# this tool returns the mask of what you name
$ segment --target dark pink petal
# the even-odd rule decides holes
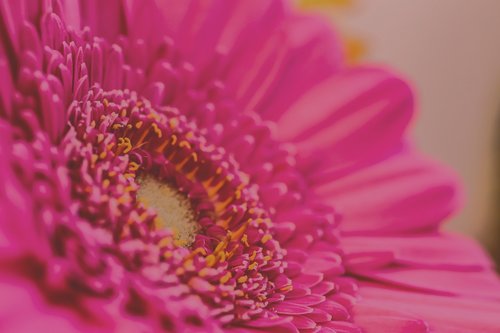
[[[304,273],[294,278],[293,282],[298,285],[308,287],[312,287],[316,285],[322,281],[324,277],[325,276],[321,273],[313,273],[307,274],[309,273]]]
[[[77,28],[82,28],[86,26],[90,27],[91,31],[97,35],[111,41],[115,41],[120,33],[124,33],[127,29],[124,5],[124,1],[118,0],[112,0],[101,3],[96,0],[86,0],[82,1],[79,1],[79,5],[75,5],[75,3],[70,1],[63,1],[63,7],[68,15],[70,20],[70,24]],[[79,22],[80,26],[77,25]]]
[[[293,323],[299,330],[308,329],[314,329],[317,325],[315,321],[311,319],[306,316],[294,316],[293,319]]]
[[[294,287],[291,291],[286,294],[286,297],[287,299],[291,299],[300,298],[311,294],[311,290],[309,288],[298,286],[294,286]]]
[[[247,327],[243,328],[234,328],[230,327],[230,328],[224,330],[224,332],[235,333],[300,333],[296,326],[293,322],[288,322],[270,327],[248,328]]]
[[[320,309],[331,315],[336,320],[346,320],[350,318],[350,316],[349,312],[345,307],[338,303],[330,300],[327,300],[316,307]]]
[[[73,318],[69,317],[67,311],[61,311],[45,309],[45,310],[40,309],[40,306],[43,301],[37,295],[37,291],[29,288],[30,287],[19,282],[16,284],[9,280],[7,285],[3,280],[0,284],[0,290],[2,297],[0,304],[0,313],[1,331],[7,333],[46,331],[56,328],[64,332],[73,333],[81,332],[88,328],[83,325]],[[97,332],[103,332],[106,330],[94,331]]]
[[[325,301],[326,298],[324,296],[312,294],[313,295],[306,295],[302,297],[295,298],[292,300],[289,301],[300,305],[311,306],[316,305]]]
[[[290,222],[285,222],[277,224],[276,225],[275,227],[276,231],[276,238],[282,243],[286,242],[293,234],[295,232],[296,226],[296,225]]]
[[[291,317],[281,316],[283,317],[266,318],[262,318],[246,322],[245,325],[249,326],[250,327],[259,327],[263,328],[268,327],[274,327],[287,323],[289,323],[292,319]]]
[[[276,307],[276,312],[280,314],[287,315],[301,315],[310,313],[313,311],[312,308],[308,307],[309,306],[297,304],[291,301],[285,301],[281,303]]]
[[[327,281],[323,281],[313,287],[312,290],[313,293],[316,294],[320,295],[324,295],[330,292],[335,289],[335,285],[333,282]]]
[[[327,312],[323,310],[318,308],[314,308],[314,310],[312,313],[305,315],[317,323],[325,322],[333,320],[332,319],[332,315]]]
[[[0,76],[2,79],[0,82],[0,115],[3,115],[5,117],[10,117],[12,113],[12,106],[13,84],[10,71],[10,67],[4,56],[0,55]]]
[[[329,322],[322,323],[320,324],[324,327],[333,329],[335,333],[360,333],[363,331],[356,324],[349,322],[335,321],[333,321]]]

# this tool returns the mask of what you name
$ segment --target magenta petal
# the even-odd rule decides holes
[[[332,320],[332,315],[325,311],[321,309],[317,308],[315,308],[313,312],[309,314],[305,315],[317,323],[327,322]]]
[[[308,287],[312,287],[316,285],[322,281],[324,277],[325,276],[321,273],[314,273],[308,274],[309,273],[304,273],[298,276],[293,280],[294,284],[299,284],[297,285]]]
[[[2,79],[0,83],[0,113],[4,116],[10,117],[12,112],[11,108],[13,100],[12,102],[13,85],[11,75],[9,68],[9,65],[3,56],[0,55],[0,75]]]
[[[297,304],[291,301],[283,301],[283,302],[279,304],[276,308],[276,312],[280,314],[287,315],[302,315],[310,313],[314,310],[313,309],[305,305]]]
[[[407,102],[409,107],[410,113],[404,116],[406,124],[411,116],[412,104],[411,92],[405,83],[385,71],[374,68],[358,68],[347,70],[318,85],[294,105],[279,121],[281,138],[304,140],[314,135],[318,135],[318,131],[326,129],[333,124],[340,127],[342,121],[345,121],[344,127],[349,124],[345,131],[331,135],[349,134],[349,130],[355,125],[361,125],[368,120],[372,120],[369,112],[379,111],[378,109],[370,110],[368,106],[378,107],[381,111],[394,112],[394,117],[399,110],[386,107],[393,101],[397,102],[401,99],[408,98]],[[364,114],[355,111],[365,109],[365,118],[361,118]],[[332,137],[330,142],[339,143],[338,139]],[[358,117],[358,122],[353,121]],[[331,91],[337,91],[333,95]]]
[[[357,325],[350,322],[334,321],[329,322],[321,323],[322,326],[333,329],[335,331],[333,332],[352,333],[360,333],[363,331]]]
[[[427,326],[422,320],[414,319],[409,319],[405,317],[383,316],[379,315],[377,316],[363,316],[358,323],[364,330],[364,332],[369,333],[389,332],[398,333],[426,333],[431,332]]]
[[[312,287],[312,292],[315,294],[320,295],[324,295],[330,292],[335,289],[335,285],[333,282],[327,281],[323,281]]]
[[[305,316],[294,316],[293,319],[293,323],[299,330],[308,329],[314,329],[317,325],[315,321]]]
[[[281,316],[283,317],[263,318],[249,321],[245,323],[246,326],[255,327],[265,328],[266,327],[274,327],[279,326],[286,323],[289,323],[292,319],[291,317]]]
[[[278,123],[279,134],[280,138],[295,141],[302,157],[304,171],[315,185],[325,183],[324,174],[357,168],[388,153],[400,145],[404,131],[413,113],[413,98],[411,90],[404,81],[381,69],[369,68],[348,69],[319,84],[293,106]]]
[[[336,258],[320,258],[313,256],[305,262],[304,267],[305,271],[310,272],[319,272],[327,274],[339,275],[344,272],[344,268],[340,256],[336,256]]]
[[[440,270],[409,268],[392,269],[388,269],[360,272],[355,273],[368,278],[390,283],[396,285],[423,291],[444,295],[457,295],[500,300],[500,282],[496,274],[490,271],[478,271],[468,272]]]
[[[428,326],[432,332],[459,333],[477,332],[492,333],[497,332],[500,328],[500,320],[497,315],[500,308],[497,302],[481,299],[440,296],[425,294],[420,294],[407,291],[377,287],[368,284],[363,286],[362,291],[365,301],[360,303],[360,308],[355,308],[355,313],[362,312],[367,315],[374,316],[386,315],[387,316],[401,316],[403,314],[409,318],[416,317],[424,318]],[[369,323],[365,326],[368,327]]]
[[[286,298],[289,299],[301,298],[303,297],[311,294],[311,289],[304,287],[298,286],[294,286],[294,287],[291,291],[286,294]]]
[[[349,319],[350,315],[348,310],[345,307],[338,303],[330,300],[327,300],[316,307],[320,309],[331,315],[336,320],[345,320]]]
[[[292,236],[296,229],[296,225],[293,223],[288,222],[284,222],[282,223],[276,224],[275,228],[276,230],[276,236],[279,241],[283,243],[285,243]]]
[[[325,301],[325,297],[320,295],[312,294],[313,295],[308,295],[301,297],[295,298],[289,302],[293,302],[293,303],[307,306],[311,306],[316,305]]]
[[[346,237],[342,240],[343,246],[348,256],[350,265],[356,262],[371,261],[378,257],[385,257],[384,262],[411,265],[412,267],[449,269],[458,270],[474,270],[491,267],[492,263],[487,257],[482,249],[474,242],[458,235],[444,234],[430,234],[428,235],[406,237]]]
[[[344,222],[341,226],[344,232],[351,234],[366,234],[373,235],[388,234],[392,235],[422,230],[426,228],[436,228],[451,213],[456,209],[460,202],[456,189],[456,182],[449,172],[438,167],[415,154],[408,152],[391,158],[383,162],[351,174],[334,182],[326,182],[318,188],[319,194],[330,202],[334,203],[343,217]]]

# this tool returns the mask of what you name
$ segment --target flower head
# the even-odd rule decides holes
[[[448,304],[450,295],[457,296],[465,310],[478,304],[473,297],[494,299],[500,289],[487,261],[472,244],[466,254],[461,240],[441,235],[435,226],[453,209],[454,186],[445,173],[423,161],[405,144],[404,132],[413,112],[412,93],[404,82],[381,68],[345,68],[335,36],[323,20],[294,13],[283,1],[108,1],[104,3],[63,1],[1,2],[0,99],[1,156],[0,227],[0,287],[6,300],[15,299],[14,305],[2,302],[3,331],[14,332],[60,327],[65,331],[119,331],[218,332],[222,331],[345,332],[396,329],[428,329],[423,320],[442,328],[422,307],[409,305],[406,298],[422,297],[422,304]],[[435,244],[435,259],[423,254],[422,244]],[[470,292],[459,290],[464,284],[482,282],[482,287]],[[409,307],[402,313],[390,311],[401,302]],[[457,278],[457,285],[440,283],[446,278]],[[483,311],[491,311],[498,304],[491,300]],[[499,328],[493,319],[484,329]]]

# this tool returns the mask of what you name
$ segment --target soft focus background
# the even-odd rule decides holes
[[[500,108],[500,0],[494,0],[332,0],[304,0],[301,5],[332,14],[335,18],[335,23],[344,35],[350,36],[350,52],[356,56],[361,52],[362,61],[379,62],[388,64],[413,81],[419,97],[420,111],[413,134],[417,142],[424,151],[454,168],[462,178],[467,195],[466,205],[462,212],[448,224],[448,228],[466,233],[480,240],[499,261],[500,257],[500,210],[497,206],[500,178],[499,112]],[[333,9],[324,9],[326,3],[335,5]],[[362,40],[362,47],[357,43],[356,39]]]

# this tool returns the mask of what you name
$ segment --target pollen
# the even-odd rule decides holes
[[[154,209],[157,214],[158,228],[168,228],[175,231],[175,239],[187,247],[192,244],[199,229],[195,213],[191,206],[189,199],[177,190],[168,184],[162,182],[151,176],[146,176],[138,179],[139,187],[137,194],[138,200],[143,203],[146,207]]]

